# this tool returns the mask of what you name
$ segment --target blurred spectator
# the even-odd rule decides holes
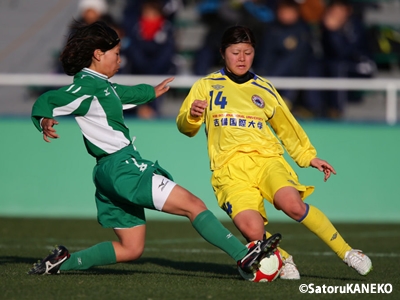
[[[77,18],[73,19],[71,23],[79,22],[87,24],[91,24],[97,21],[101,20],[105,22],[115,30],[119,34],[121,41],[123,38],[123,32],[122,28],[114,19],[108,12],[109,8],[106,0],[80,0],[78,3],[78,14]],[[57,52],[56,67],[56,72],[63,73],[62,67],[58,59],[58,54]],[[66,39],[67,39],[71,32],[68,32]]]
[[[125,6],[123,10],[123,22],[122,26],[127,29],[134,27],[137,23],[141,15],[142,5],[146,2],[150,2],[147,0],[127,0]],[[171,22],[173,22],[178,11],[183,8],[183,0],[160,0],[159,3],[160,3],[163,16]]]
[[[122,42],[122,49],[124,46],[124,33],[122,28],[108,12],[109,8],[106,0],[79,0],[77,7],[77,17],[71,20],[71,24],[78,22],[89,24],[101,20],[105,22],[117,32]],[[54,58],[52,68],[54,73],[64,74],[64,71],[60,62],[59,57],[60,51],[56,50],[53,54]],[[36,97],[48,90],[57,89],[58,87],[51,86],[51,87],[40,86],[38,87],[29,87],[29,93],[34,97]],[[121,61],[121,69],[123,69],[126,60],[122,54]],[[70,31],[66,33],[64,44],[67,40],[67,39],[71,32]]]
[[[400,26],[393,25],[379,24],[375,24],[370,27],[368,31],[371,50],[373,58],[376,63],[379,70],[392,71],[397,71],[399,67],[400,57]]]
[[[127,59],[127,63],[124,69],[124,73],[139,75],[172,75],[176,74],[176,67],[174,60],[176,53],[176,46],[173,25],[163,13],[163,1],[157,0],[142,1],[140,8],[140,14],[137,19],[137,22],[132,24],[130,28],[125,28],[126,38],[128,44],[124,52]],[[139,106],[131,112],[137,116],[143,118],[153,118],[159,116],[162,98],[159,98],[149,104]],[[124,22],[125,26],[128,23]]]
[[[323,16],[323,15],[325,8],[325,1],[321,0],[296,0],[300,7],[300,13],[301,17],[306,23],[311,24],[319,24]]]
[[[78,21],[88,24],[91,24],[97,21],[103,16],[107,14],[108,10],[108,6],[106,1],[104,0],[80,0],[78,3],[78,8],[79,16]]]
[[[221,0],[202,0],[198,6],[198,11],[202,22],[206,27],[207,31],[201,46],[196,53],[194,58],[193,71],[195,75],[207,75],[213,67],[219,65],[220,54],[219,53],[219,41],[226,28],[230,26],[239,24],[251,28],[254,33],[256,40],[260,40],[267,24],[273,21],[275,17],[273,8],[267,4],[271,1],[255,0],[237,0],[233,1]],[[257,66],[257,59],[253,65]]]
[[[313,78],[322,76],[321,60],[323,53],[322,53],[320,25],[326,9],[326,1],[322,0],[295,0],[300,6],[300,13],[301,17],[309,26],[311,33],[311,39],[310,41],[312,49],[308,62],[308,65],[306,69],[307,77]],[[300,95],[297,111],[292,112],[299,118],[318,118],[325,117],[324,106],[323,91],[319,90],[304,90]]]
[[[279,0],[276,12],[276,21],[269,26],[260,42],[262,51],[261,58],[256,72],[262,76],[269,77],[305,77],[308,73],[308,69],[313,58],[313,50],[311,46],[311,32],[309,26],[302,19],[300,13],[300,5],[293,0]],[[291,109],[299,99],[300,91],[292,89],[288,90],[279,90],[280,94]],[[311,106],[310,110],[316,109]]]
[[[333,0],[327,6],[321,26],[321,38],[323,54],[324,75],[328,77],[339,78],[368,78],[373,76],[376,70],[376,66],[371,57],[367,36],[367,30],[361,19],[353,14],[353,9],[350,3],[345,0]],[[335,118],[340,118],[347,102],[358,102],[362,100],[360,92],[336,91],[329,91],[326,96],[328,117]]]

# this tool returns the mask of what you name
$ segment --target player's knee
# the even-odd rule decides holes
[[[306,206],[304,202],[302,201],[294,201],[291,206],[286,206],[283,210],[288,216],[295,220],[298,220],[302,218],[306,212]]]
[[[263,238],[265,228],[264,227],[264,221],[260,214],[255,211],[248,210],[237,213],[233,220],[235,225],[246,239],[249,243],[250,241],[259,240]]]
[[[127,261],[133,261],[139,259],[142,255],[144,251],[144,247],[140,247],[140,246],[138,247],[132,247],[128,249],[126,255]]]
[[[298,220],[303,216],[306,211],[306,206],[302,200],[298,191],[292,188],[285,187],[281,189],[275,194],[274,201],[274,205],[276,209],[281,210],[287,215],[293,219]]]
[[[201,199],[190,193],[189,194],[185,199],[185,203],[182,208],[182,215],[186,216],[189,220],[193,221],[200,213],[206,210],[207,210],[207,208],[205,204]]]
[[[205,204],[202,200],[197,197],[193,195],[191,195],[189,202],[190,202],[188,206],[188,213],[193,216],[196,215],[197,215],[207,209],[206,205]]]
[[[201,210],[202,211],[208,208],[206,207],[205,203],[202,200],[197,197],[195,197],[194,201],[193,199],[194,205],[195,206],[197,210]]]
[[[257,240],[262,240],[263,238],[264,232],[263,227],[261,230],[259,226],[248,225],[250,226],[245,226],[241,232],[245,239],[249,242]]]

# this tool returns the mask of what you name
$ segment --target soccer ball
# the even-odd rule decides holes
[[[275,280],[279,275],[281,271],[283,264],[282,258],[280,253],[277,248],[273,253],[268,256],[266,256],[260,261],[259,266],[259,270],[254,273],[246,273],[239,268],[238,269],[241,276],[246,280],[256,282],[271,282]],[[251,248],[255,242],[251,242],[245,246],[247,246],[247,248]]]

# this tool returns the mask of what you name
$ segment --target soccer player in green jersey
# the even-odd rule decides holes
[[[129,131],[123,120],[123,109],[151,101],[169,90],[168,84],[174,78],[168,78],[154,88],[149,85],[124,86],[107,81],[118,71],[120,60],[120,41],[117,33],[103,22],[96,22],[90,25],[76,24],[60,57],[65,73],[74,76],[73,84],[45,93],[36,100],[32,110],[32,119],[34,124],[43,134],[45,141],[49,142],[49,138],[59,138],[53,127],[58,122],[53,118],[64,115],[74,115],[83,135],[86,150],[97,160],[93,173],[93,179],[96,189],[95,196],[99,223],[105,228],[113,228],[118,240],[100,243],[89,248],[70,254],[65,246],[57,246],[50,255],[34,265],[28,274],[57,274],[61,271],[74,270],[84,270],[90,267],[134,260],[140,257],[143,252],[145,243],[145,208],[187,217],[198,232],[205,240],[224,251],[236,261],[239,268],[246,272],[256,272],[260,259],[275,250],[282,236],[278,233],[267,240],[259,240],[254,247],[249,249],[227,230],[207,208],[201,200],[173,181],[172,176],[157,163],[144,159],[133,146]]]
[[[196,81],[180,108],[176,123],[180,132],[190,137],[195,136],[204,122],[208,143],[208,151],[212,173],[211,182],[220,207],[226,211],[245,238],[249,241],[262,239],[268,222],[263,200],[269,201],[274,207],[305,226],[320,238],[346,263],[362,275],[366,275],[373,267],[369,258],[359,250],[352,249],[344,240],[322,211],[302,201],[313,192],[314,187],[301,184],[295,172],[283,157],[284,149],[300,167],[313,167],[324,173],[325,182],[330,177],[331,173],[336,174],[334,168],[327,162],[317,157],[316,151],[303,129],[295,119],[274,86],[267,80],[250,71],[255,53],[255,39],[250,29],[240,26],[235,26],[226,30],[221,41],[220,51],[226,67]],[[291,255],[280,249],[284,261],[284,265],[280,275],[281,279],[299,279],[300,275]]]

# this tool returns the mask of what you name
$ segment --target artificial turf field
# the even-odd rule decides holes
[[[145,299],[149,300],[164,299],[343,299],[400,299],[400,224],[334,224],[344,237],[353,247],[362,249],[372,260],[375,269],[366,277],[361,276],[341,262],[330,250],[327,246],[302,226],[293,222],[267,225],[270,232],[280,232],[283,236],[281,246],[294,256],[302,277],[300,281],[287,281],[279,279],[271,283],[253,283],[242,280],[235,268],[235,262],[226,254],[202,240],[187,221],[148,221],[146,247],[143,256],[135,262],[99,267],[86,271],[65,272],[55,276],[34,276],[25,274],[33,263],[47,255],[49,250],[56,244],[63,244],[72,252],[85,248],[102,241],[115,239],[113,231],[101,228],[95,220],[69,219],[23,219],[2,217],[0,221],[0,299]],[[327,286],[345,286],[349,284],[357,285],[374,284],[392,284],[392,294],[373,293],[353,294],[328,293]],[[318,294],[300,293],[299,288],[300,284],[314,284],[314,288],[326,286],[325,293]],[[240,236],[237,230],[229,223],[224,223],[236,236]]]

